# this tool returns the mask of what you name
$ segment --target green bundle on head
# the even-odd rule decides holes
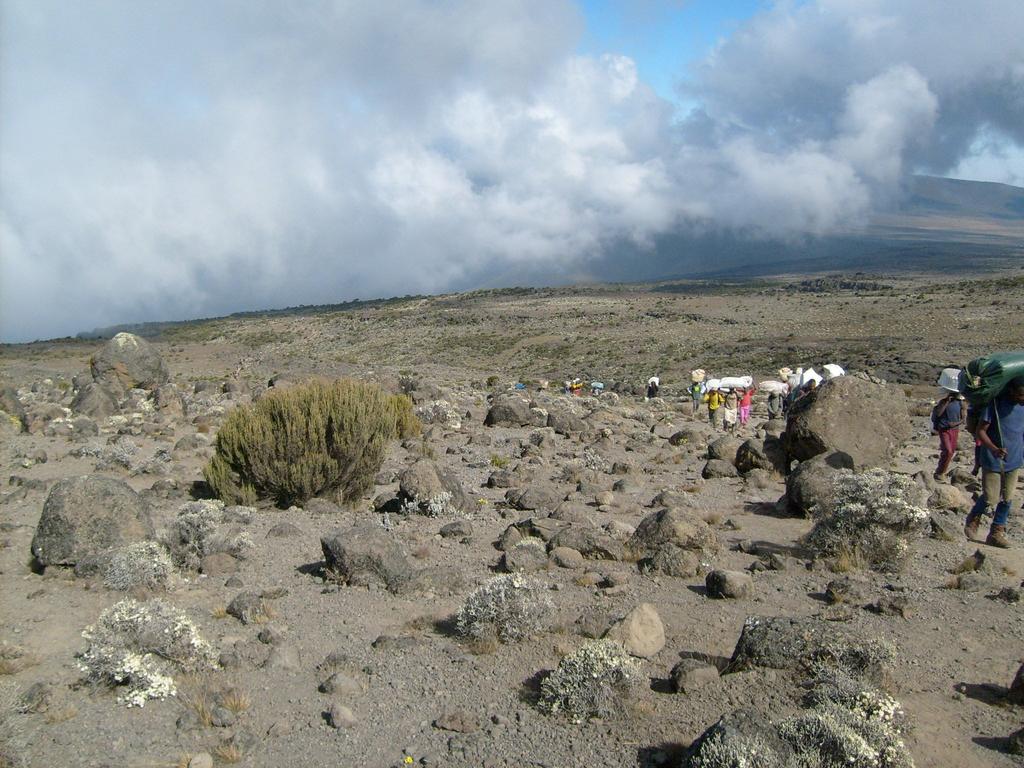
[[[391,395],[372,384],[351,379],[331,382],[315,382],[268,394],[251,406],[238,408],[230,414],[216,437],[216,453],[204,470],[204,477],[216,495],[227,504],[251,504],[262,498],[272,498],[280,507],[303,503],[314,496],[327,495],[341,501],[356,499],[372,487],[374,477],[381,467],[389,441],[418,434],[421,427],[412,410],[412,402],[403,395]]]

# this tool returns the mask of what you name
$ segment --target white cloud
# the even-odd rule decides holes
[[[69,333],[113,322],[216,314],[241,309],[446,289],[483,275],[553,267],[568,275],[625,241],[649,248],[659,236],[693,227],[725,227],[751,233],[825,232],[858,220],[895,191],[906,172],[949,170],[1020,183],[1024,124],[1023,4],[1012,0],[936,4],[930,0],[834,0],[778,5],[744,25],[695,71],[688,91],[703,107],[680,125],[670,106],[639,79],[633,61],[618,54],[590,58],[573,54],[583,17],[568,0],[470,2],[314,0],[305,3],[184,1],[142,5],[124,0],[99,0],[86,6],[47,0],[0,0],[0,338],[19,339]]]

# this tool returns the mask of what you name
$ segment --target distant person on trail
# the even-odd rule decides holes
[[[733,433],[736,431],[737,421],[737,414],[739,399],[735,391],[731,389],[726,392],[724,399],[722,408],[723,424],[725,431]]]
[[[980,526],[982,516],[988,513],[994,500],[999,500],[994,509],[991,527],[985,544],[1007,549],[1010,545],[1006,533],[1008,517],[1015,493],[1018,474],[1024,462],[1024,375],[1012,380],[1001,394],[989,403],[979,416],[977,435],[982,444],[981,466],[983,492],[966,519],[964,531],[968,539],[974,539]]]
[[[693,406],[693,415],[695,418],[699,416],[699,411],[704,392],[703,387],[701,382],[692,382],[688,390],[692,400]]]
[[[712,427],[717,429],[719,425],[719,411],[725,400],[725,396],[717,389],[711,389],[704,398],[708,406],[709,420]]]
[[[779,419],[783,416],[785,407],[785,396],[779,392],[771,391],[768,395],[767,407],[769,420]]]
[[[658,376],[653,376],[648,379],[645,400],[649,400],[657,397],[660,389],[660,380]]]
[[[747,388],[740,390],[739,401],[739,424],[744,427],[749,421],[753,398],[756,388],[752,386]]]
[[[940,443],[939,463],[933,476],[935,480],[942,480],[948,471],[957,449],[960,426],[964,423],[965,418],[964,397],[957,391],[947,390],[947,394],[937,403],[932,412],[932,422],[933,430],[938,434]]]

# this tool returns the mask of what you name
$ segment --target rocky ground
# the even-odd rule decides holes
[[[906,712],[905,750],[918,766],[1008,766],[1019,764],[1008,737],[1024,725],[1024,710],[1009,689],[1024,656],[1024,538],[1011,518],[1012,550],[997,550],[962,538],[962,515],[976,489],[967,439],[950,484],[931,481],[938,448],[927,419],[937,369],[996,348],[1024,348],[1019,318],[1024,287],[1016,274],[949,281],[926,277],[801,286],[801,280],[699,291],[691,286],[485,294],[419,300],[334,314],[211,321],[177,328],[152,343],[167,369],[167,381],[142,381],[99,342],[62,341],[2,348],[4,422],[0,464],[9,480],[0,499],[0,634],[5,754],[12,765],[155,766],[222,765],[681,766],[687,747],[724,714],[747,706],[774,720],[803,712],[803,673],[784,664],[729,664],[748,616],[819,619],[822,634],[890,641],[897,653],[884,685]],[[188,615],[212,650],[214,668],[177,676],[177,695],[126,708],[115,689],[85,682],[76,655],[88,648],[81,632],[126,594],[104,584],[105,566],[81,556],[76,567],[35,563],[32,549],[46,501],[61,481],[89,474],[127,483],[146,507],[147,535],[165,540],[195,496],[219,425],[232,409],[253,401],[273,378],[280,388],[311,374],[359,376],[411,394],[425,423],[423,436],[393,444],[371,494],[348,507],[316,499],[303,508],[234,510],[220,520],[221,551],[178,562],[167,589],[133,590],[135,598],[161,597]],[[836,439],[861,461],[913,478],[930,513],[902,570],[884,573],[819,555],[801,543],[814,522],[793,506],[801,491],[787,490],[778,424],[768,423],[759,397],[751,424],[724,441],[677,396],[690,367],[769,378],[776,367],[829,363],[864,373],[843,397],[848,418]],[[642,684],[614,714],[578,718],[543,711],[539,685],[560,661],[645,603],[658,619],[610,630],[634,649]],[[538,580],[553,609],[541,632],[505,643],[463,638],[452,620],[473,590],[511,568]],[[366,525],[398,550],[389,571],[340,583],[327,569],[322,539]],[[690,533],[669,555],[636,531],[641,522],[667,508]],[[609,395],[572,399],[540,384],[576,375],[606,380]],[[666,396],[647,403],[635,394],[651,372],[662,374]],[[709,570],[727,570],[730,598],[709,595]],[[96,491],[68,508],[121,509]],[[879,404],[907,415],[887,421],[872,411]],[[88,535],[99,538],[124,523],[113,519]]]

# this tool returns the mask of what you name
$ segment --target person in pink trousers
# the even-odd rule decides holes
[[[749,387],[741,391],[739,405],[739,422],[741,426],[745,426],[749,422],[753,397],[757,387]]]

